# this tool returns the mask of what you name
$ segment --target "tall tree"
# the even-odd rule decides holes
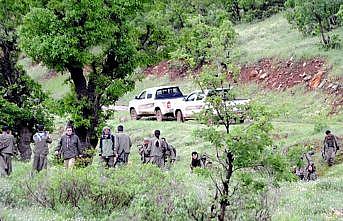
[[[33,81],[17,63],[20,51],[17,45],[17,33],[16,29],[21,22],[23,16],[29,9],[29,2],[16,0],[5,0],[0,2],[0,101],[0,124],[6,124],[11,126],[14,132],[19,138],[19,149],[23,154],[29,144],[31,137],[25,138],[24,132],[29,130],[29,134],[33,132],[36,123],[44,124],[49,128],[52,124],[51,117],[47,111],[48,108],[46,104],[48,98],[48,94],[44,93],[40,85]],[[24,153],[23,158],[29,158],[31,154],[25,155]],[[25,140],[28,140],[28,144]]]
[[[216,69],[206,69],[199,77],[197,82],[204,88],[217,92],[206,98],[206,103],[208,108],[199,115],[199,120],[207,122],[211,118],[211,125],[204,129],[197,130],[196,135],[208,142],[215,152],[211,158],[213,162],[213,166],[209,169],[209,173],[212,180],[215,192],[212,205],[210,209],[211,213],[211,218],[216,218],[221,221],[226,220],[248,219],[249,220],[268,220],[270,217],[270,212],[263,199],[266,195],[267,190],[280,179],[291,178],[291,174],[288,171],[288,164],[285,158],[281,156],[280,150],[273,148],[271,134],[272,126],[270,122],[270,113],[261,106],[256,104],[244,105],[233,105],[229,102],[236,96],[233,91],[218,90],[218,88],[225,88],[226,85],[227,73],[218,73]],[[247,118],[252,120],[252,124],[231,128],[231,123],[240,117],[242,111]]]
[[[71,113],[76,129],[76,133],[79,135],[84,148],[95,147],[97,143],[97,128],[101,122],[108,117],[100,108],[104,105],[113,104],[122,95],[133,87],[133,82],[129,78],[140,63],[137,51],[140,46],[137,33],[132,22],[145,5],[141,1],[129,0],[84,0],[80,1],[64,0],[51,0],[46,2],[45,7],[34,8],[25,16],[20,31],[20,45],[23,50],[36,61],[42,62],[49,67],[62,72],[68,71],[75,91],[65,99],[66,107]]]

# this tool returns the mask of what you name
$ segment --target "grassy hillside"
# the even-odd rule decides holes
[[[262,58],[273,57],[283,59],[287,59],[291,57],[298,59],[305,58],[322,57],[327,59],[329,66],[332,66],[332,77],[343,76],[343,48],[334,50],[324,50],[321,46],[319,37],[312,37],[304,36],[299,32],[297,30],[293,29],[281,13],[262,21],[251,24],[242,24],[235,26],[235,30],[239,33],[238,41],[239,41],[237,49],[238,53],[238,57],[237,59],[239,63],[252,63]],[[333,32],[343,39],[343,26],[333,31]]]
[[[178,123],[174,121],[164,122],[157,122],[154,120],[142,120],[138,121],[128,121],[123,123],[127,131],[132,137],[134,143],[129,166],[112,172],[114,176],[122,176],[119,174],[135,171],[139,173],[144,173],[144,168],[139,167],[140,161],[136,145],[140,143],[144,137],[148,137],[156,129],[160,129],[162,133],[167,139],[172,144],[177,148],[178,158],[176,165],[170,171],[162,172],[172,179],[177,179],[178,188],[184,188],[191,193],[195,194],[199,197],[211,197],[213,193],[213,189],[209,187],[211,183],[210,179],[189,173],[190,152],[195,151],[212,154],[213,150],[208,144],[203,142],[194,136],[193,132],[196,128],[203,127],[194,121],[189,121],[185,123]],[[333,209],[339,209],[342,204],[342,192],[341,194],[343,168],[341,163],[331,168],[325,168],[325,173],[320,177],[318,181],[308,183],[299,181],[294,183],[281,183],[281,189],[273,191],[270,198],[273,202],[273,220],[304,220],[304,216],[307,220],[327,220],[325,217],[332,215]],[[131,217],[131,213],[137,206],[133,200],[131,204],[124,208],[120,208],[108,214],[97,214],[98,218],[91,218],[90,214],[83,213],[78,213],[68,208],[60,209],[54,211],[37,206],[28,206],[26,203],[16,202],[24,208],[13,207],[15,208],[7,207],[0,209],[0,214],[6,220],[63,220],[67,219],[92,220],[109,220],[104,217],[112,217],[112,220],[127,220],[122,217]],[[323,137],[322,133],[315,133],[313,129],[316,124],[310,123],[303,123],[281,122],[275,121],[273,135],[278,135],[274,142],[279,146],[283,147],[298,143],[312,145],[314,148]],[[2,193],[8,192],[9,189],[14,187],[7,186],[15,180],[20,180],[25,179],[30,180],[29,175],[31,165],[27,163],[14,162],[14,172],[9,182],[4,178],[0,178],[0,189]],[[119,120],[128,113],[116,113],[108,123],[113,128],[119,124]],[[343,129],[340,124],[333,124],[329,127],[338,135],[343,136]],[[48,173],[48,177],[54,176],[55,172],[63,173],[63,170],[54,167],[49,169]],[[92,174],[101,172],[98,167],[98,159],[96,156]],[[55,143],[51,146],[55,146],[59,136],[56,132],[53,136]],[[316,162],[321,162],[320,155],[318,152],[315,157]],[[142,193],[135,195],[135,199],[143,197]],[[143,182],[142,185],[150,185]],[[123,215],[128,212],[127,216]],[[161,180],[161,184],[165,182]],[[288,211],[292,211],[291,215]]]
[[[51,94],[53,98],[58,99],[62,98],[64,95],[70,91],[70,85],[67,81],[69,77],[70,76],[66,73],[63,75],[50,70],[44,66],[40,64],[36,64],[32,63],[31,59],[27,58],[24,58],[20,60],[19,64],[22,65],[27,72],[33,79],[39,82],[42,86],[44,91],[45,91]]]
[[[214,192],[209,178],[190,173],[189,166],[191,151],[197,151],[203,153],[213,153],[212,147],[206,143],[194,136],[193,131],[204,126],[194,121],[188,121],[184,123],[178,123],[174,121],[160,122],[153,120],[128,121],[120,122],[129,118],[128,113],[118,112],[106,123],[113,128],[122,123],[131,136],[134,143],[129,165],[110,172],[114,176],[118,176],[118,182],[124,182],[128,190],[134,193],[128,204],[117,208],[105,214],[92,214],[88,211],[80,211],[67,207],[63,208],[49,209],[36,204],[29,204],[24,197],[4,206],[2,199],[10,199],[14,196],[23,196],[15,185],[21,181],[30,182],[31,163],[14,162],[14,174],[9,178],[0,178],[0,217],[6,221],[67,220],[158,220],[153,215],[158,209],[149,202],[163,203],[171,201],[176,204],[174,212],[169,218],[173,220],[187,220],[183,215],[186,209],[182,197],[194,197],[195,201],[201,203],[212,197]],[[318,180],[313,182],[305,182],[281,183],[280,188],[271,190],[270,197],[272,220],[343,220],[343,197],[342,193],[343,175],[343,150],[339,153],[337,164],[330,168],[326,166],[321,157],[319,151],[325,130],[330,129],[339,137],[343,138],[343,113],[328,115],[332,108],[327,104],[328,96],[320,91],[308,91],[302,86],[295,87],[284,91],[276,91],[264,90],[259,85],[250,84],[246,85],[238,85],[235,89],[239,97],[249,98],[265,105],[276,114],[273,120],[274,129],[272,133],[275,145],[280,148],[288,149],[295,145],[306,146],[316,151],[314,158],[320,176]],[[237,60],[241,63],[252,63],[262,58],[271,57],[286,59],[292,57],[296,59],[316,57],[325,57],[332,68],[331,77],[343,77],[343,49],[326,51],[320,48],[318,37],[304,37],[299,33],[291,28],[281,13],[266,20],[252,24],[242,24],[235,27],[239,35],[239,41],[236,49],[238,54]],[[150,168],[141,167],[137,146],[145,137],[149,137],[155,129],[160,129],[164,137],[177,148],[178,158],[176,165],[169,170],[161,172]],[[69,85],[63,84],[69,75],[56,75],[46,78],[48,70],[42,66],[34,65],[25,58],[22,63],[32,77],[41,83],[46,91],[50,91],[55,98],[60,98],[70,90]],[[135,89],[122,97],[116,104],[125,105],[144,88],[163,85],[179,85],[185,95],[198,87],[189,79],[182,79],[171,83],[167,77],[159,78],[149,77],[136,83]],[[94,162],[89,171],[101,184],[103,177],[103,171],[99,164],[99,158],[95,157]],[[51,164],[47,174],[47,179],[67,173],[62,168],[56,167]],[[65,124],[63,119],[56,119],[56,130],[53,136],[54,148],[60,135],[58,129]],[[343,38],[343,27],[334,31]],[[168,192],[161,197],[157,192],[163,190]],[[163,177],[159,180],[154,180],[154,176],[158,177]],[[144,176],[149,176],[152,180],[146,180]],[[141,217],[142,214],[148,214],[148,217]],[[147,174],[152,171],[154,175]],[[234,125],[239,127],[244,125]]]

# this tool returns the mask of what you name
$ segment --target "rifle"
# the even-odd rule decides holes
[[[124,149],[116,159],[115,163],[114,163],[113,167],[115,167],[118,162],[118,161],[124,152]]]

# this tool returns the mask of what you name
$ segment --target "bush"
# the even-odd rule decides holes
[[[158,168],[152,165],[130,165],[112,170],[105,169],[96,165],[93,165],[86,168],[81,168],[70,170],[66,170],[61,167],[53,167],[47,171],[43,171],[31,177],[23,172],[30,170],[26,167],[18,170],[11,177],[4,179],[0,179],[0,200],[6,204],[16,207],[31,206],[36,206],[45,207],[53,210],[58,214],[62,214],[67,219],[75,218],[81,214],[82,218],[100,220],[112,217],[118,220],[122,216],[147,220],[161,220],[166,219],[181,220],[188,219],[190,211],[197,211],[201,208],[207,208],[206,204],[197,201],[195,192],[188,192],[180,179],[163,172]]]

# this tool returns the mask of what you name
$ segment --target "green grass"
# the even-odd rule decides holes
[[[280,13],[265,20],[250,24],[244,24],[236,25],[235,29],[239,35],[238,40],[238,45],[237,50],[239,55],[238,60],[239,63],[253,63],[262,58],[268,58],[273,57],[283,59],[288,59],[291,57],[298,59],[305,58],[322,57],[327,59],[329,66],[332,65],[332,76],[343,76],[343,48],[334,50],[324,50],[321,46],[319,37],[306,37],[296,30],[291,27],[291,26],[284,17],[282,13]],[[343,26],[333,31],[333,33],[338,35],[343,40]]]
[[[26,57],[24,58],[20,59],[19,64],[23,66],[29,76],[31,76],[35,81],[39,82],[42,86],[43,90],[51,94],[53,98],[58,99],[62,98],[64,95],[70,91],[70,84],[65,82],[68,78],[68,74],[64,74],[58,73],[54,76],[48,76],[49,70],[49,69],[44,66],[40,64],[33,64],[31,59]]]
[[[283,185],[279,193],[276,193],[280,196],[278,205],[274,207],[274,211],[273,220],[284,221],[316,220],[343,220],[343,216],[334,212],[337,211],[342,211],[343,199],[343,163],[329,169],[329,172],[335,176],[321,178],[313,182],[299,182]]]

